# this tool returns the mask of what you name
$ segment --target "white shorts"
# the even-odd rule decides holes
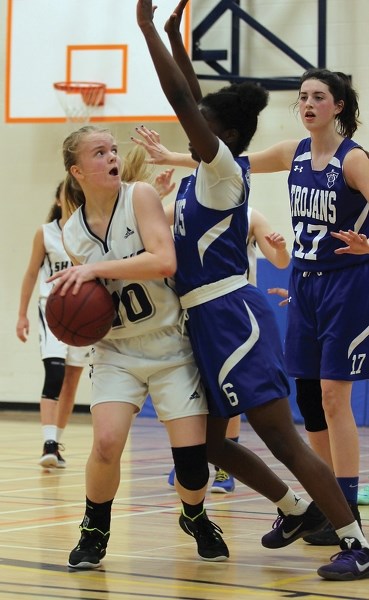
[[[80,347],[70,346],[58,340],[50,330],[47,324],[45,314],[46,298],[40,299],[38,304],[39,310],[39,335],[40,351],[42,360],[49,358],[59,358],[64,359],[66,365],[77,367],[83,367],[89,364],[90,351],[91,347]]]
[[[180,331],[178,327],[167,327],[161,330],[128,339],[103,340],[94,347],[91,355],[92,407],[98,403],[113,402],[124,402],[134,404],[137,408],[137,413],[141,410],[148,395],[150,395],[158,418],[163,421],[203,414],[208,414],[206,397],[194,359],[188,336]]]

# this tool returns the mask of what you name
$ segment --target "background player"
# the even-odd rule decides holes
[[[62,228],[66,220],[66,211],[64,189],[64,182],[60,182],[56,190],[55,199],[48,216],[47,222],[38,229],[34,237],[32,251],[29,263],[23,278],[16,332],[19,339],[23,342],[27,341],[30,330],[30,324],[27,313],[32,294],[39,277],[39,298],[38,302],[40,350],[45,371],[45,375],[40,404],[40,415],[44,442],[42,455],[38,463],[45,468],[64,468],[66,463],[59,450],[62,435],[73,409],[78,383],[84,366],[88,363],[89,349],[69,346],[57,340],[48,327],[45,315],[46,302],[52,287],[52,283],[47,283],[46,279],[59,270],[72,264],[65,251],[62,241]]]

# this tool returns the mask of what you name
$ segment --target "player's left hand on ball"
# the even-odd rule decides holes
[[[81,286],[85,282],[96,278],[95,277],[91,265],[80,265],[67,268],[56,273],[49,278],[48,278],[47,282],[53,282],[54,284],[51,294],[59,290],[61,296],[64,296],[67,290],[73,285],[73,295],[77,294]]]

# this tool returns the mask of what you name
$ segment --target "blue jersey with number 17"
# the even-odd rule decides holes
[[[293,252],[293,266],[300,270],[318,272],[343,268],[369,261],[369,255],[355,255],[351,254],[335,255],[334,250],[343,245],[341,241],[331,236],[331,232],[350,229],[369,236],[369,204],[361,193],[349,188],[345,180],[342,166],[346,154],[354,148],[361,148],[357,143],[348,138],[344,139],[325,168],[319,171],[312,168],[311,137],[301,140],[296,150],[288,180],[290,197],[290,206],[295,238]]]

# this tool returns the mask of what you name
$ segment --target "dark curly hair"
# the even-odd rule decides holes
[[[259,85],[247,82],[242,83],[234,83],[222,88],[216,92],[208,94],[201,99],[200,105],[211,110],[217,120],[227,129],[234,129],[238,131],[239,135],[238,141],[234,149],[237,155],[247,149],[257,128],[259,113],[267,106],[269,95],[266,89]]]

